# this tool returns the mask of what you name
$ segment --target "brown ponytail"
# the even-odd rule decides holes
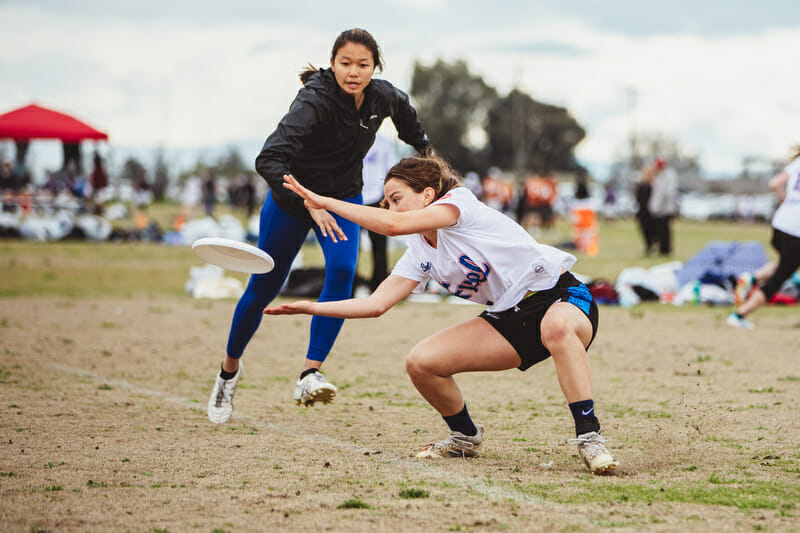
[[[415,192],[419,193],[429,186],[435,191],[434,202],[451,190],[462,185],[457,173],[443,158],[433,155],[424,157],[408,157],[401,160],[389,170],[383,183],[391,179],[397,179],[404,182]],[[388,208],[388,203],[385,198],[381,203],[381,207]]]

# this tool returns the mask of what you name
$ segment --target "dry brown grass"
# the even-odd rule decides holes
[[[794,310],[767,309],[757,315],[755,332],[732,330],[724,326],[725,309],[643,306],[629,310],[602,308],[600,333],[590,353],[599,415],[623,470],[617,477],[592,478],[566,440],[573,435],[571,421],[549,360],[530,370],[458,376],[474,418],[488,428],[484,457],[434,464],[413,459],[417,446],[444,437],[445,424],[414,390],[404,372],[403,356],[415,342],[438,329],[477,314],[477,308],[444,304],[403,304],[378,320],[348,321],[324,370],[341,391],[335,404],[307,409],[293,406],[290,395],[305,352],[308,317],[266,318],[247,352],[234,415],[226,425],[214,426],[205,418],[205,403],[224,347],[234,302],[195,301],[182,296],[120,298],[19,297],[0,299],[0,495],[0,529],[7,531],[244,531],[351,530],[443,531],[712,530],[795,530],[800,499],[800,431],[796,422],[800,383],[797,335],[800,321]]]

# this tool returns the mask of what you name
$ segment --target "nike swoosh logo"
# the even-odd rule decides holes
[[[591,408],[587,411],[583,411],[582,409],[582,415],[585,416],[592,413],[593,412],[593,408]]]

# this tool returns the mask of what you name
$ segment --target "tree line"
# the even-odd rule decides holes
[[[530,172],[544,174],[554,171],[586,171],[575,159],[573,149],[586,135],[585,130],[571,115],[567,109],[541,102],[516,88],[503,97],[479,76],[470,72],[466,62],[460,60],[450,63],[440,59],[428,67],[415,61],[410,91],[410,95],[434,148],[462,173],[471,170],[482,173],[492,165],[523,175]]]

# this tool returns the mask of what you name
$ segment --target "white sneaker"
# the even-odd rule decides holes
[[[237,370],[234,376],[230,380],[225,380],[218,374],[216,378],[214,387],[211,394],[208,405],[208,417],[211,422],[217,424],[226,422],[232,414],[234,408],[233,399],[235,392],[237,383],[242,371],[242,363],[240,362]]]
[[[616,469],[619,464],[604,446],[606,439],[602,437],[596,432],[590,432],[581,435],[574,439],[569,439],[567,442],[571,444],[577,444],[578,452],[591,472],[596,475],[607,475],[614,474]]]
[[[333,385],[329,383],[321,372],[313,372],[298,380],[296,386],[293,397],[297,405],[312,406],[318,401],[324,404],[331,403],[335,398],[337,388]]]
[[[734,313],[731,313],[728,317],[726,322],[729,326],[748,330],[752,330],[756,327],[752,323],[745,318],[741,317]]]
[[[481,425],[476,424],[477,434],[473,436],[467,436],[459,432],[451,432],[450,436],[446,439],[442,441],[424,446],[416,456],[417,458],[430,459],[453,458],[469,458],[479,456],[481,452],[484,429]]]

